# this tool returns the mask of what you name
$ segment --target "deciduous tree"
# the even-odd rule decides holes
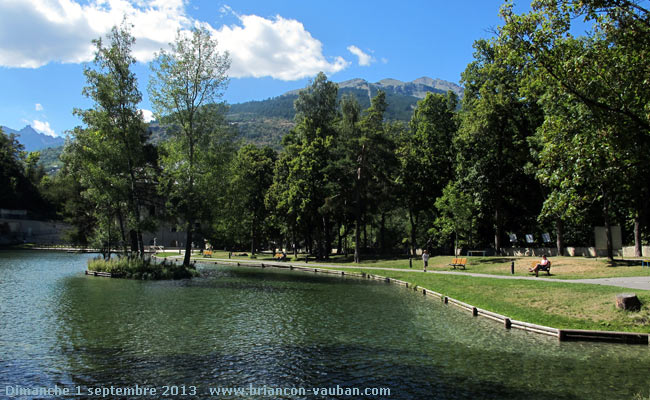
[[[218,105],[227,84],[227,72],[231,63],[228,54],[219,52],[216,39],[212,38],[207,30],[196,28],[189,35],[179,32],[169,51],[161,50],[152,64],[152,73],[149,85],[149,91],[156,116],[169,128],[172,137],[164,146],[162,161],[165,173],[165,188],[170,192],[168,205],[173,208],[174,214],[185,222],[186,234],[184,265],[189,266],[196,223],[209,215],[227,170],[227,163],[232,151],[232,133],[225,125],[222,106]]]

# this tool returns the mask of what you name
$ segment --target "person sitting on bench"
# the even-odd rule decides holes
[[[529,269],[530,272],[534,272],[537,277],[539,272],[541,270],[548,270],[549,266],[550,266],[550,262],[544,254],[541,261],[533,268]]]

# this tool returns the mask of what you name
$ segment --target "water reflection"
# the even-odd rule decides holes
[[[204,392],[211,386],[328,387],[390,387],[392,398],[489,399],[499,398],[556,399],[628,398],[647,389],[646,378],[650,372],[650,357],[647,347],[570,343],[559,343],[555,339],[505,329],[489,320],[473,318],[468,314],[402,288],[378,282],[286,271],[223,267],[206,269],[203,278],[188,281],[148,282],[83,277],[84,256],[43,253],[20,253],[8,257],[0,252],[0,343],[4,352],[0,358],[0,385],[32,385],[131,386],[194,385]]]

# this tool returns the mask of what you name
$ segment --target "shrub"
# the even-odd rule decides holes
[[[119,257],[106,260],[100,258],[96,258],[88,260],[88,270],[100,272],[109,272],[114,277],[132,279],[155,280],[180,279],[190,278],[199,275],[193,266],[186,268],[181,265],[177,265],[173,263],[168,263],[165,259],[161,262],[156,262],[150,259],[144,259],[129,257]]]

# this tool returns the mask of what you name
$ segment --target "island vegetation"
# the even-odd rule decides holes
[[[637,257],[648,240],[650,153],[650,90],[647,65],[650,48],[650,17],[639,1],[564,0],[556,2],[533,2],[530,12],[517,15],[509,1],[500,9],[504,22],[492,38],[476,40],[474,58],[461,76],[465,95],[430,93],[409,111],[410,121],[407,125],[390,116],[406,112],[405,105],[391,104],[392,97],[379,90],[364,101],[352,91],[341,97],[337,86],[322,73],[293,98],[293,124],[287,127],[280,148],[239,142],[236,124],[224,117],[228,106],[219,100],[226,89],[229,60],[205,30],[196,29],[189,38],[181,36],[153,62],[149,94],[155,107],[156,127],[165,131],[164,140],[155,143],[138,107],[142,97],[133,72],[132,39],[127,22],[113,29],[106,42],[96,39],[96,60],[84,71],[88,83],[83,92],[94,103],[90,109],[75,110],[85,125],[74,129],[61,157],[62,168],[52,176],[37,167],[39,154],[26,155],[12,135],[0,135],[1,161],[2,206],[12,208],[30,198],[30,207],[64,220],[74,227],[70,240],[101,249],[107,262],[115,250],[128,260],[144,260],[143,233],[165,224],[179,227],[186,233],[184,266],[189,269],[192,244],[201,249],[209,242],[213,248],[251,251],[285,249],[295,257],[300,250],[322,260],[337,254],[351,254],[356,262],[378,254],[413,254],[427,247],[433,254],[452,254],[456,248],[487,248],[500,255],[509,233],[530,233],[541,246],[542,233],[551,232],[560,253],[565,246],[591,244],[594,226],[603,225],[607,233],[607,258],[614,260],[611,226],[620,224],[625,242],[634,244]],[[574,21],[583,20],[591,27],[587,33],[575,35]]]

